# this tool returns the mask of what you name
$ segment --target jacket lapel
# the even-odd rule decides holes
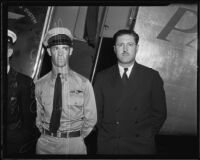
[[[138,89],[139,85],[141,82],[141,73],[139,69],[139,65],[136,61],[132,70],[129,78],[128,85],[127,85],[128,87],[126,89],[128,94],[132,96],[135,96],[133,95],[137,93],[136,92]]]
[[[130,100],[128,99],[132,99],[137,92],[139,85],[140,87],[141,79],[141,74],[139,69],[139,65],[136,61],[133,67],[129,78],[128,83],[125,88],[122,84],[122,81],[120,84],[119,82],[117,83],[122,85],[116,86],[116,91],[114,92],[119,92],[118,97],[115,98],[119,98],[117,100],[117,105],[116,109],[120,109],[119,108],[124,106],[122,105]],[[121,78],[120,75],[119,77]],[[120,80],[121,82],[121,79]]]
[[[113,69],[112,76],[111,83],[110,81],[112,88],[114,96],[115,94],[114,105],[112,105],[116,107],[115,108],[117,107],[121,100],[123,96],[123,91],[122,93],[123,87],[120,74],[119,71],[118,65],[115,65]]]

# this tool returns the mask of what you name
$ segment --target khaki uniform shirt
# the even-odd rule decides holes
[[[61,74],[62,88],[62,111],[61,115],[60,126],[58,132],[70,131],[74,131],[81,130],[81,136],[86,137],[92,130],[96,123],[97,119],[96,103],[95,100],[93,88],[89,80],[77,73],[71,70],[66,74]],[[40,79],[35,82],[35,93],[37,104],[37,112],[36,125],[42,133],[42,128],[49,130],[49,126],[52,112],[53,108],[53,102],[54,90],[55,82],[57,74],[55,71],[51,71]]]

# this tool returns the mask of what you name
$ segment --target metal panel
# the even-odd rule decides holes
[[[15,45],[14,46],[14,53],[11,60],[11,66],[12,66],[18,71],[27,75],[31,77],[35,71],[36,60],[38,55],[38,52],[40,44],[41,37],[47,12],[48,7],[32,6],[8,6],[8,28],[16,32],[17,36],[17,40]]]
[[[140,7],[137,18],[135,29],[140,35],[139,47],[139,51],[136,58],[138,62],[158,70],[164,80],[164,84],[166,93],[168,113],[168,117],[161,131],[164,134],[196,134],[197,130],[197,56],[197,5],[170,5],[172,6],[158,7]]]
[[[56,6],[55,9],[53,17],[50,28],[57,27],[66,27],[71,30],[71,31],[76,39],[80,40],[84,40],[83,37],[85,25],[85,21],[87,10],[87,6]]]
[[[129,25],[130,21],[129,20],[129,15],[130,17],[132,7],[130,6],[123,6],[125,7],[120,6],[116,7],[113,6],[109,7],[108,13],[106,19],[105,25],[105,29],[103,35],[105,37],[112,37],[117,30],[127,28],[127,30],[130,26]]]

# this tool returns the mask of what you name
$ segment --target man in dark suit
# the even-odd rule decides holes
[[[114,49],[119,63],[99,73],[96,78],[94,86],[98,115],[98,120],[97,124],[98,132],[97,150],[98,154],[120,154],[124,155],[128,154],[135,155],[151,155],[156,153],[155,144],[155,135],[158,133],[166,118],[166,105],[165,94],[163,86],[163,81],[157,71],[139,64],[134,60],[138,49],[138,44],[139,38],[138,34],[130,30],[120,30],[113,36],[114,44]]]
[[[13,45],[17,38],[16,34],[12,31],[8,29],[8,37],[7,62],[8,86],[7,106],[5,110],[7,111],[6,134],[6,140],[5,144],[6,146],[5,150],[6,156],[16,156],[20,154],[35,154],[36,143],[38,135],[38,131],[35,125],[36,111],[36,105],[34,91],[34,85],[33,80],[29,77],[16,71],[11,67],[9,63],[9,59],[13,53]]]

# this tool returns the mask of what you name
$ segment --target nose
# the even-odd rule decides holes
[[[62,55],[63,51],[62,49],[58,49],[58,54],[61,55]]]
[[[124,44],[123,45],[123,51],[127,51],[127,49],[128,45]]]

